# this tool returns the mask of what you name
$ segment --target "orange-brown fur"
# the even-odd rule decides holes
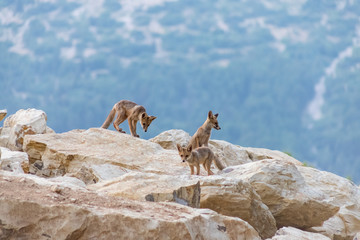
[[[209,110],[207,119],[201,127],[199,127],[195,134],[194,134],[190,140],[189,145],[191,145],[193,149],[195,149],[202,146],[208,146],[208,142],[210,138],[211,134],[211,129],[214,128],[217,130],[221,129],[219,125],[217,120],[218,114],[213,114],[211,110],[210,112]]]
[[[187,162],[190,168],[191,174],[192,176],[194,173],[194,168],[195,166],[197,171],[196,174],[199,175],[200,173],[200,165],[201,163],[206,171],[207,171],[208,175],[212,175],[214,174],[210,169],[213,159],[215,163],[215,164],[218,169],[223,170],[225,167],[215,155],[210,148],[206,147],[201,147],[194,149],[193,150],[191,144],[187,147],[182,147],[178,144],[177,143],[177,148],[182,161]]]
[[[128,100],[122,100],[114,105],[107,118],[101,127],[104,128],[108,128],[112,121],[114,126],[114,128],[118,131],[122,133],[126,133],[118,126],[123,122],[128,119],[129,127],[132,136],[139,137],[139,136],[136,132],[136,125],[139,120],[141,125],[145,132],[146,132],[151,123],[156,117],[152,116],[148,116],[144,107]],[[113,121],[116,114],[118,114],[114,122]]]

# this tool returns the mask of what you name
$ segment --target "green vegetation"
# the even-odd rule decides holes
[[[310,162],[323,170],[331,171],[343,176],[349,175],[354,176],[354,181],[360,181],[360,149],[357,145],[360,141],[360,65],[360,47],[354,43],[357,38],[357,30],[360,25],[357,16],[360,11],[360,3],[355,2],[339,11],[333,3],[309,1],[303,5],[299,14],[290,14],[285,5],[278,9],[269,9],[259,2],[218,1],[213,4],[189,1],[167,1],[160,5],[136,8],[129,16],[124,11],[128,8],[113,0],[105,0],[103,6],[90,14],[79,11],[83,6],[79,3],[63,1],[51,2],[4,1],[0,6],[9,9],[23,21],[0,24],[0,81],[1,85],[0,108],[7,108],[10,115],[19,109],[32,107],[44,110],[48,116],[48,125],[58,133],[78,128],[98,127],[102,124],[114,103],[121,99],[129,99],[146,106],[148,113],[158,116],[146,134],[138,131],[142,138],[149,138],[169,129],[179,128],[193,134],[204,121],[209,109],[219,113],[220,131],[213,131],[212,138],[225,140],[239,145],[275,149],[286,149],[302,161]],[[314,87],[321,77],[325,77],[324,104],[321,108],[322,119],[314,120],[306,114],[306,108],[315,95]],[[4,36],[16,35],[27,23],[23,38],[23,47],[32,53],[23,55],[9,51],[15,44]],[[326,76],[326,70],[342,51],[352,46],[353,55],[339,60],[334,74]]]

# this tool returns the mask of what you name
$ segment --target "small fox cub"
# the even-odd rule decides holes
[[[212,111],[210,111],[209,110],[207,119],[201,127],[199,127],[195,134],[194,134],[190,140],[189,145],[191,145],[193,150],[194,149],[195,149],[202,146],[208,146],[208,142],[210,138],[211,133],[211,129],[214,128],[217,130],[221,129],[218,123],[217,116],[218,118],[218,113],[213,115]]]
[[[210,148],[206,147],[200,147],[193,150],[192,146],[190,145],[187,147],[182,147],[178,144],[177,143],[177,148],[182,161],[187,162],[190,168],[191,174],[192,176],[194,173],[194,166],[195,166],[197,170],[196,174],[199,175],[200,173],[200,164],[203,164],[203,166],[208,173],[208,175],[212,175],[214,174],[210,169],[213,160],[215,161],[215,165],[219,170],[223,170],[225,167],[221,162],[215,155]]]
[[[151,123],[157,117],[153,116],[148,116],[144,107],[133,102],[126,100],[122,100],[114,105],[107,118],[101,127],[104,128],[108,128],[112,121],[115,128],[118,131],[122,133],[126,133],[118,126],[127,119],[129,124],[129,128],[132,136],[139,137],[139,136],[136,132],[136,125],[139,120],[142,127],[145,132],[146,132]],[[113,119],[117,113],[117,117],[114,122]]]

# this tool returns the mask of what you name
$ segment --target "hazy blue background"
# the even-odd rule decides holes
[[[147,139],[169,129],[182,129],[192,134],[204,121],[209,109],[219,113],[220,131],[213,131],[212,138],[225,140],[242,146],[261,147],[290,152],[297,159],[324,170],[330,171],[359,182],[360,162],[360,94],[360,2],[355,0],[317,1],[261,0],[176,1],[158,0],[37,0],[1,0],[0,8],[0,109],[7,108],[10,115],[22,108],[35,108],[44,110],[48,116],[48,125],[58,132],[101,126],[114,103],[122,99],[129,99],[145,106],[148,112],[158,117],[146,133],[138,129],[140,136]]]

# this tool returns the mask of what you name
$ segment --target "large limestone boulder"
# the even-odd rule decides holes
[[[259,234],[263,239],[273,236],[276,231],[276,222],[268,207],[263,203],[260,197],[249,183],[243,181],[238,179],[224,178],[220,176],[212,176],[208,177],[201,177],[200,187],[201,189],[200,208],[209,208],[224,215],[238,217],[246,221],[255,228]]]
[[[75,130],[59,134],[49,134],[27,135],[24,142],[24,150],[29,156],[30,164],[42,163],[41,171],[48,176],[57,176],[76,172],[86,164],[88,167],[99,166],[106,164],[122,169],[123,174],[130,171],[136,171],[160,174],[177,175],[189,175],[190,171],[186,163],[182,163],[177,152],[172,150],[165,150],[159,145],[143,139],[136,138],[126,134],[121,134],[117,132],[99,128],[94,128],[86,130]]]
[[[304,164],[286,153],[277,150],[273,150],[261,148],[259,148],[243,147],[242,149],[246,151],[249,157],[252,161],[257,161],[269,159],[281,160],[281,161],[293,163],[293,164],[301,166]]]
[[[222,140],[210,140],[209,143],[209,147],[216,155],[221,161],[225,163],[226,166],[233,166],[248,163],[253,161],[249,158],[249,157],[247,152],[241,147]]]
[[[18,151],[12,151],[6,148],[0,147],[0,153],[1,151],[0,158],[0,167],[1,169],[18,173],[28,173],[29,171],[29,163],[28,156],[26,153]]]
[[[255,239],[260,239],[256,231],[246,222],[238,218],[224,216],[207,209],[198,209],[186,207],[178,204],[166,203],[140,202],[105,196],[101,196],[95,193],[84,190],[76,191],[70,188],[62,188],[39,185],[35,182],[28,179],[14,176],[3,176],[0,171],[0,219],[1,223],[0,230],[2,238],[7,239],[130,239]]]
[[[309,230],[326,235],[332,239],[353,239],[357,233],[360,233],[360,189],[353,183],[347,179],[341,177],[334,174],[309,167],[298,167],[299,171],[303,177],[307,185],[318,192],[321,192],[331,205],[339,206],[340,210],[335,215],[326,221],[324,223],[321,227],[315,227]]]
[[[4,110],[0,110],[0,121],[2,121],[5,117],[7,115],[7,111],[5,108]]]
[[[40,134],[49,132],[53,132],[49,127],[48,129],[46,125],[47,117],[44,111],[33,109],[29,109],[25,110],[21,109],[14,114],[6,118],[4,122],[0,137],[0,146],[8,148],[12,150],[22,151],[23,143],[25,135]]]
[[[302,230],[291,227],[283,227],[277,231],[275,236],[270,239],[273,240],[331,240],[331,239],[323,235],[316,233],[309,232],[303,231]]]
[[[302,166],[297,166],[290,162],[270,159],[271,160],[263,160],[233,167],[233,171],[223,174],[223,176],[238,179],[249,182],[260,196],[262,200],[269,208],[276,220],[278,227],[289,226],[303,229],[315,226],[319,226],[335,214],[339,210],[338,206],[331,204],[324,194],[308,185],[298,168]]]
[[[181,146],[185,146],[189,143],[191,136],[186,132],[182,130],[174,129],[166,131],[165,131],[161,133],[155,137],[148,140],[150,141],[158,144],[165,149],[173,150],[177,150],[176,144],[180,144]]]
[[[255,228],[262,238],[270,237],[274,235],[276,231],[276,222],[268,208],[261,200],[259,196],[249,184],[240,180],[227,179],[220,176],[190,176],[186,175],[180,176],[159,175],[148,173],[133,172],[124,175],[118,178],[102,182],[88,186],[89,189],[112,196],[118,196],[136,200],[149,201],[170,201],[193,207],[208,208],[224,215],[238,217],[246,221]]]

